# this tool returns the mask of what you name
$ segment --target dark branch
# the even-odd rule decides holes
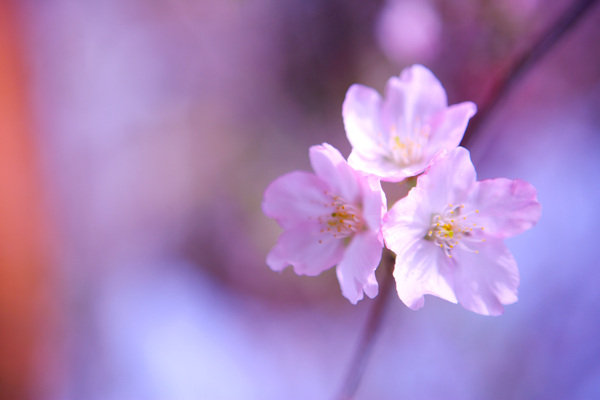
[[[533,66],[569,31],[594,4],[597,0],[581,0],[576,2],[552,25],[544,32],[536,43],[518,59],[512,67],[497,84],[489,100],[482,105],[477,114],[471,121],[460,145],[466,148],[471,143],[476,133],[481,133],[481,128],[487,121],[490,115],[501,101],[507,96],[510,91],[523,76],[530,71]]]
[[[573,4],[541,37],[523,56],[518,59],[512,67],[499,82],[489,100],[481,106],[477,115],[471,122],[461,144],[466,147],[470,143],[497,106],[507,95],[514,86],[581,18],[597,0],[582,0]],[[386,252],[381,264],[385,267],[385,273],[380,292],[371,310],[359,343],[351,362],[343,385],[337,400],[348,400],[352,399],[357,389],[371,354],[383,317],[393,283],[394,255],[390,252]]]
[[[376,299],[370,312],[366,325],[355,353],[353,357],[343,385],[337,400],[349,400],[353,398],[366,367],[379,331],[383,318],[384,312],[387,306],[391,290],[394,286],[393,269],[394,269],[395,257],[390,251],[385,251],[382,260],[381,265],[384,269],[384,275],[379,294]]]

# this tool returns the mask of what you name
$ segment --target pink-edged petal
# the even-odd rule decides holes
[[[434,156],[442,149],[449,150],[456,147],[464,134],[467,122],[477,109],[472,102],[465,102],[451,107],[447,107],[447,96],[441,84],[431,71],[421,65],[414,65],[403,70],[400,76],[390,78],[387,82],[383,101],[375,90],[359,85],[354,85],[348,92],[343,113],[348,137],[354,147],[347,161],[353,168],[376,176],[385,181],[398,182],[421,173],[430,165]]]
[[[374,89],[358,84],[354,84],[348,90],[342,108],[342,114],[347,137],[354,149],[359,152],[361,158],[370,159],[374,159],[380,157],[382,153],[381,138],[382,130],[380,116],[382,98]]]
[[[477,109],[476,105],[471,102],[464,102],[449,107],[434,114],[429,121],[431,128],[431,133],[427,150],[426,158],[431,159],[439,150],[444,149],[450,151],[458,146],[464,135],[469,119],[476,113]]]
[[[382,181],[391,182],[400,182],[407,178],[418,175],[424,171],[430,164],[429,160],[416,163],[403,167],[402,167],[396,163],[385,158],[374,160],[369,160],[362,158],[357,152],[352,151],[348,159],[348,163],[357,170],[374,176],[378,178]]]
[[[401,182],[397,178],[404,176],[402,180],[407,178],[416,176],[422,173],[429,167],[431,163],[431,159],[425,159],[423,160],[409,165],[401,169],[400,173],[393,177],[387,181],[397,182]]]
[[[407,245],[403,247],[403,251],[397,253],[394,274],[398,296],[408,307],[415,310],[421,308],[424,304],[424,295],[428,294],[436,296],[453,303],[457,302],[453,289],[452,263],[445,259],[445,254],[431,242],[418,238]]]
[[[368,177],[362,177],[361,180],[363,211],[362,215],[370,230],[378,232],[381,230],[382,219],[387,210],[387,202],[385,193],[382,189],[379,179],[370,176]]]
[[[286,230],[281,234],[275,246],[269,253],[267,257],[267,264],[272,270],[279,271],[292,264],[295,274],[302,275],[315,276],[339,263],[343,256],[344,252],[343,242],[340,240],[333,240],[320,233],[320,226],[315,223],[307,223]]]
[[[452,275],[443,251],[425,238],[431,223],[431,209],[429,205],[428,193],[418,186],[411,190],[407,196],[396,203],[385,216],[382,230],[386,246],[396,254],[396,266],[394,274],[399,297],[409,308],[418,309],[424,305],[424,294],[432,294],[452,302],[457,302],[452,290]]]
[[[454,274],[456,296],[460,304],[468,310],[485,315],[501,315],[504,311],[504,305],[513,303],[517,301],[517,290],[519,283],[519,274],[515,260],[501,239],[488,239],[485,244],[478,247],[480,253],[475,253],[464,249],[458,248],[453,251],[453,258],[457,264]]]
[[[382,242],[377,232],[367,231],[356,234],[351,241],[346,250],[342,260],[337,267],[336,272],[339,281],[343,296],[347,298],[353,305],[363,298],[363,292],[371,298],[375,297],[378,292],[378,284],[375,277],[375,271],[381,259],[382,251]]]
[[[265,191],[262,206],[263,213],[267,216],[276,220],[282,228],[286,229],[295,225],[301,223],[314,219],[321,215],[325,209],[325,204],[329,202],[329,198],[325,195],[325,191],[329,190],[329,186],[321,179],[313,174],[301,171],[294,171],[280,177],[271,183]]]
[[[334,195],[342,196],[345,201],[352,203],[356,202],[360,192],[359,185],[357,181],[356,172],[352,167],[350,167],[339,151],[335,148],[327,143],[321,145],[311,146],[309,153],[311,165],[317,176],[327,183],[331,189]]]
[[[385,100],[382,111],[382,120],[384,128],[392,131],[394,127],[401,133],[407,133],[412,131],[412,125],[417,118],[423,121],[428,120],[430,116],[447,107],[447,97],[444,89],[439,81],[430,70],[421,65],[414,65],[403,70],[399,78],[393,77],[388,80],[385,91]]]
[[[383,235],[386,246],[397,254],[405,252],[405,246],[410,246],[415,239],[423,239],[428,231],[431,223],[431,214],[426,192],[419,187],[412,188],[407,196],[397,201],[384,217],[383,221],[382,230]]]
[[[431,209],[439,211],[448,204],[454,204],[461,203],[468,195],[476,180],[476,175],[474,167],[470,159],[469,150],[459,147],[446,153],[443,149],[441,154],[437,156],[435,161],[424,174],[419,177],[417,185],[427,191],[430,202]]]
[[[398,182],[403,180],[408,176],[404,173],[402,171],[397,163],[393,162],[388,159],[383,157],[373,158],[366,158],[360,154],[358,150],[353,149],[348,158],[348,164],[355,169],[377,177],[384,181]]]
[[[537,191],[530,183],[520,180],[511,180],[503,178],[484,180],[477,183],[468,201],[480,210],[475,220],[480,226],[484,227],[487,235],[491,235],[501,238],[511,237],[521,233],[533,227],[541,217],[541,205],[537,200]]]

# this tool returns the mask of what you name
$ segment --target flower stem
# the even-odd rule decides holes
[[[476,117],[471,121],[462,141],[461,145],[465,147],[470,143],[497,106],[507,95],[510,91],[553,46],[575,25],[597,0],[581,0],[576,2],[551,26],[544,33],[514,64],[497,84],[489,99],[480,109]],[[393,285],[393,273],[395,257],[391,252],[387,251],[382,260],[385,275],[382,283],[380,292],[375,301],[369,315],[363,332],[352,360],[337,400],[351,400],[355,394],[374,346]]]
[[[497,83],[488,101],[484,103],[477,114],[471,121],[460,145],[466,147],[472,142],[476,132],[480,132],[481,128],[487,121],[489,116],[497,106],[508,94],[513,87],[530,71],[533,66],[545,56],[548,52],[585,14],[588,9],[596,3],[596,0],[581,0],[573,3],[569,9],[552,25],[544,32],[536,42],[532,45],[530,49],[523,54]]]
[[[339,395],[336,399],[343,400],[349,400],[353,398],[363,374],[372,351],[384,314],[387,305],[390,292],[394,285],[393,273],[395,260],[394,254],[387,249],[382,258],[380,266],[384,271],[384,275],[379,293],[374,302],[369,315],[363,332],[347,372],[346,377]]]

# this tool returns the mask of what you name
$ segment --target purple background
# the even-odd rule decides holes
[[[341,107],[347,88],[356,81],[382,91],[387,79],[412,63],[423,63],[437,75],[447,90],[450,103],[471,100],[479,104],[490,95],[493,83],[569,4],[566,0],[453,1],[263,0],[108,0],[102,1],[26,0],[19,2],[44,184],[58,232],[56,277],[61,287],[61,356],[40,367],[40,380],[51,368],[63,367],[58,383],[39,395],[41,399],[166,399],[331,399],[338,391],[373,300],[366,299],[354,307],[343,298],[333,271],[311,278],[269,271],[263,260],[281,230],[259,211],[263,190],[277,176],[296,169],[309,169],[308,146],[328,141],[348,156],[350,149],[343,130]],[[501,317],[483,317],[429,296],[423,309],[414,313],[393,297],[356,399],[600,399],[600,273],[598,232],[600,195],[600,7],[596,7],[515,87],[469,147],[480,178],[504,177],[525,179],[537,187],[544,214],[536,228],[507,242],[521,270],[520,300]]]

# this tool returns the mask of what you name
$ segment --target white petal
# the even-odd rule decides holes
[[[370,176],[368,177],[364,177],[361,181],[363,212],[363,217],[367,224],[369,229],[376,232],[380,232],[382,223],[382,219],[387,209],[387,202],[385,193],[382,189],[379,179]]]
[[[447,107],[447,97],[444,89],[439,81],[431,71],[421,65],[414,65],[403,70],[399,78],[393,77],[388,80],[385,92],[385,101],[383,106],[382,119],[384,128],[390,129],[393,125],[400,133],[409,131],[413,123],[418,119],[425,122],[431,116]]]
[[[383,150],[380,143],[382,133],[381,120],[381,96],[374,89],[358,84],[354,84],[349,89],[346,95],[342,108],[342,114],[347,137],[358,157],[367,160],[372,160],[380,158]]]
[[[541,205],[537,200],[537,191],[531,184],[521,180],[512,180],[501,178],[477,182],[469,200],[473,207],[478,209],[479,213],[474,218],[478,225],[485,228],[486,234],[502,238],[512,237],[534,227],[541,215]]]
[[[414,241],[401,253],[397,254],[394,273],[398,294],[401,300],[411,309],[417,309],[423,307],[425,294],[433,295],[454,303],[457,302],[453,288],[452,266],[444,252],[432,243],[421,238]]]
[[[372,298],[376,296],[378,292],[378,285],[375,276],[375,271],[381,259],[382,251],[382,243],[376,232],[363,232],[355,235],[347,248],[343,258],[336,270],[337,276],[341,287],[342,293],[351,303],[355,304],[363,298],[363,292]]]
[[[280,271],[289,265],[293,266],[295,273],[302,275],[315,276],[339,263],[342,258],[344,248],[342,240],[329,238],[325,235],[319,235],[320,225],[307,223],[284,231],[280,236],[275,246],[267,256],[267,264],[272,269],[276,271]]]
[[[452,150],[458,146],[464,135],[469,119],[475,114],[477,109],[475,104],[471,102],[464,102],[449,107],[434,114],[429,121],[431,128],[431,132],[426,158],[430,159],[440,150],[445,149],[449,151]]]
[[[431,211],[439,213],[448,203],[455,204],[460,204],[466,200],[472,188],[476,181],[476,176],[475,169],[470,159],[469,150],[459,147],[449,152],[442,151],[442,154],[437,156],[435,161],[424,174],[418,178],[417,186],[426,191],[431,205]]]
[[[421,187],[416,187],[411,189],[407,196],[397,201],[384,217],[383,222],[382,230],[385,242],[388,248],[397,254],[405,251],[404,248],[409,245],[418,238],[423,238],[429,230],[431,221],[431,211],[427,197],[427,193]]]
[[[329,185],[334,195],[343,197],[346,202],[353,203],[357,203],[359,199],[360,191],[359,185],[357,181],[356,171],[350,167],[339,151],[335,148],[327,143],[320,145],[312,146],[309,151],[309,154],[312,167],[317,175]]]
[[[323,214],[326,204],[331,200],[324,194],[330,188],[325,182],[314,174],[302,171],[294,171],[280,177],[271,183],[265,191],[262,206],[263,211],[265,215],[276,220],[280,225],[284,229],[316,218]]]
[[[452,253],[457,265],[455,271],[455,285],[456,295],[461,305],[467,309],[483,315],[499,315],[503,313],[504,309],[503,305],[510,304],[517,301],[517,290],[519,283],[519,274],[515,260],[504,244],[501,239],[490,239],[478,247],[479,253],[473,253],[457,247]]]

